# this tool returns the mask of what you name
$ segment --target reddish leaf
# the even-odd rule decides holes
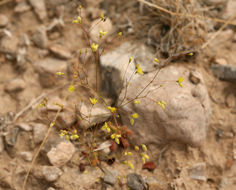
[[[130,138],[133,137],[134,134],[132,130],[129,129],[125,126],[123,126],[121,130],[122,132],[122,137],[126,138]]]
[[[82,162],[81,164],[80,162],[79,167],[80,172],[84,172],[85,170],[85,166]]]
[[[109,147],[111,151],[115,151],[117,149],[117,145],[114,141],[110,141],[111,146]]]
[[[124,149],[127,149],[130,145],[129,141],[125,138],[121,137],[121,139],[120,137],[121,143]]]
[[[142,169],[146,169],[150,171],[153,171],[156,167],[156,166],[153,162],[149,161],[151,162],[147,162],[144,164],[143,165]]]
[[[89,154],[87,152],[83,151],[80,152],[85,156],[88,156]]]

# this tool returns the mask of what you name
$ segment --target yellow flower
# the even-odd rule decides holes
[[[56,123],[52,122],[50,123],[50,127],[53,127],[55,124]]]
[[[109,106],[106,108],[112,112],[112,113],[116,112],[116,108],[114,107]]]
[[[64,73],[62,72],[57,72],[56,74],[60,76],[64,75]]]
[[[69,93],[70,92],[74,92],[75,88],[73,85],[70,85],[68,88]]]
[[[143,75],[143,73],[142,68],[138,65],[140,64],[136,64],[136,72],[141,75]]]
[[[122,37],[122,32],[120,32],[116,35],[120,37],[121,35]]]
[[[79,136],[76,134],[74,134],[70,136],[70,139],[73,140],[79,139]]]
[[[72,23],[76,23],[81,24],[82,22],[82,20],[80,16],[78,16],[77,19],[73,20]]]
[[[109,134],[111,130],[110,129],[107,123],[108,122],[105,122],[101,129],[104,131],[107,131]]]
[[[131,117],[137,119],[138,117],[138,113],[135,113],[131,115]]]
[[[182,76],[176,81],[178,83],[180,87],[183,87],[182,83],[184,79]]]
[[[165,109],[166,103],[165,101],[158,101],[157,104],[163,108],[161,109]]]
[[[137,146],[134,147],[136,151],[139,151],[139,147]]]
[[[100,39],[101,38],[107,34],[109,32],[105,31],[107,32],[100,30],[99,35]]]
[[[62,109],[65,107],[63,105],[56,102],[54,102],[54,105],[58,106]]]
[[[147,154],[143,153],[139,154],[141,155],[143,163],[146,163],[146,160],[149,160],[149,156]]]
[[[58,135],[61,137],[65,136],[65,134],[66,136],[68,132],[65,130],[60,130],[61,133]]]
[[[82,5],[79,5],[78,8],[81,9],[82,9]]]
[[[105,18],[104,14],[102,13],[101,12],[100,18],[104,23],[106,19]]]
[[[91,46],[92,52],[96,52],[98,48],[99,45],[94,43],[93,42]]]
[[[135,100],[134,103],[135,104],[139,104],[141,102],[139,100]]]
[[[127,156],[131,156],[132,154],[132,152],[124,152],[124,155]]]
[[[121,138],[121,136],[122,135],[118,134],[115,133],[111,135],[111,139],[115,139],[115,142],[118,144],[120,144],[119,138]]]
[[[123,162],[123,163],[128,166],[133,170],[134,170],[134,166],[130,160],[126,161]]]
[[[142,144],[141,145],[141,146],[144,152],[145,151],[146,153],[147,149],[146,145]]]
[[[38,109],[42,107],[46,107],[48,100],[47,98],[43,98],[45,99],[38,105],[37,106]]]
[[[130,64],[133,59],[132,55],[129,59],[129,62]]]
[[[195,55],[191,52],[186,55],[192,56]]]
[[[95,98],[90,98],[90,102],[94,105],[96,104],[98,100]]]
[[[133,126],[134,124],[134,119],[132,117],[130,120],[131,125]]]
[[[154,61],[157,63],[160,63],[159,59],[155,58],[154,57]]]

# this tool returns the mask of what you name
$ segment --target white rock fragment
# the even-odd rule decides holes
[[[30,152],[21,152],[20,155],[25,161],[30,162],[32,161],[33,157],[32,153]]]
[[[33,124],[33,132],[34,142],[37,144],[42,142],[47,132],[48,128],[46,125],[40,123],[37,123]]]
[[[47,154],[49,160],[52,165],[59,167],[65,165],[72,157],[75,151],[75,149],[74,145],[70,142],[69,141],[67,142],[62,142],[59,144],[58,144],[56,148],[52,148]]]
[[[194,165],[189,171],[189,176],[190,178],[202,181],[206,181],[205,171],[206,167],[206,164],[204,163],[198,163]]]
[[[23,130],[28,132],[32,130],[32,128],[29,124],[25,123],[20,123],[15,126],[18,127]]]

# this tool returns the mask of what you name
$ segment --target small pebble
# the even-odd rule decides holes
[[[21,152],[20,155],[25,161],[31,162],[33,158],[33,156],[31,152]]]
[[[8,17],[2,14],[0,14],[0,27],[4,27],[8,24],[9,20]]]
[[[117,181],[118,174],[117,171],[113,170],[114,171],[108,171],[105,176],[104,178],[104,182],[110,185],[115,185]]]
[[[19,79],[14,79],[10,81],[5,85],[5,91],[7,92],[11,92],[9,93],[14,92],[19,92],[25,89],[26,85],[24,81],[25,80]]]

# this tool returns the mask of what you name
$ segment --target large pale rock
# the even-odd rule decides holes
[[[193,145],[200,145],[206,137],[206,130],[211,111],[209,99],[207,91],[205,87],[203,79],[200,73],[196,74],[200,80],[198,84],[194,84],[188,80],[190,75],[190,71],[182,66],[173,65],[175,66],[169,66],[161,70],[153,82],[146,88],[147,84],[152,80],[156,72],[157,71],[149,72],[141,76],[136,74],[131,81],[127,93],[125,91],[125,87],[122,91],[118,101],[118,105],[120,104],[126,94],[126,98],[124,102],[120,112],[123,123],[130,126],[130,116],[135,112],[139,114],[139,118],[135,120],[135,124],[132,128],[135,132],[135,140],[139,143],[163,143],[169,140],[176,140]],[[107,56],[101,58],[103,66],[107,66],[115,68],[120,71],[120,76],[123,76],[128,63],[127,59],[133,52],[122,51],[120,46],[117,51],[116,49],[111,53],[112,59]],[[136,105],[132,100],[129,104],[124,105],[124,104],[137,96],[145,87],[145,90],[138,96],[141,97],[148,94],[147,98],[140,99],[141,103]],[[126,73],[128,80],[130,77],[130,73],[133,73],[135,65],[131,63]],[[180,76],[184,77],[183,88],[180,87],[176,81],[177,81]],[[161,108],[156,102],[158,101],[165,101],[167,105],[165,109]],[[145,64],[151,68],[152,64],[144,61],[140,63],[136,61],[135,63],[139,63],[141,66]],[[113,80],[117,83],[122,81],[118,78]],[[163,87],[159,87],[162,83]]]
[[[52,148],[47,154],[48,157],[51,164],[58,167],[65,165],[72,157],[75,151],[75,148],[73,144],[68,141],[69,142],[62,142],[59,144],[58,144],[56,148]]]

